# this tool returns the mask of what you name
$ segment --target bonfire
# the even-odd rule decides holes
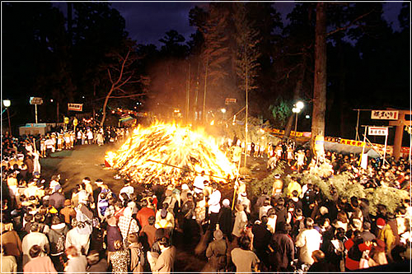
[[[169,124],[157,122],[148,127],[139,126],[133,130],[132,134],[118,150],[114,152],[111,151],[106,154],[106,161],[110,166],[118,171],[119,175],[140,183],[145,183],[156,182],[162,184],[175,183],[183,178],[191,180],[199,173],[204,170],[213,180],[221,182],[227,182],[235,177],[237,173],[236,165],[230,162],[224,153],[219,148],[218,142],[211,136],[209,136],[201,129],[194,131],[189,128],[174,124]]]

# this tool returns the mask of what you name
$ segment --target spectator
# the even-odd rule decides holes
[[[294,251],[295,247],[293,242],[291,238],[288,234],[290,233],[291,227],[290,225],[285,223],[281,223],[278,228],[276,232],[272,237],[270,241],[270,245],[272,253],[270,255],[270,264],[273,268],[271,270],[276,272],[281,271],[283,272],[292,270],[292,264],[294,260]]]
[[[95,250],[91,250],[87,256],[87,261],[88,265],[87,268],[87,273],[103,273],[107,272],[108,268],[108,264],[105,258],[100,258],[100,256],[99,252]]]
[[[65,273],[69,274],[80,273],[86,273],[87,264],[87,260],[85,256],[80,253],[75,246],[69,246],[66,250],[66,255],[68,259],[67,265],[66,265],[65,269]]]
[[[15,257],[11,255],[7,255],[7,253],[6,253],[3,245],[1,245],[0,248],[1,253],[0,255],[1,269],[1,273],[13,273],[13,274],[17,272],[17,262]]]
[[[49,242],[45,234],[39,232],[39,224],[37,223],[32,223],[30,231],[30,233],[26,235],[23,239],[22,243],[23,261],[23,266],[27,264],[31,259],[30,250],[33,245],[36,245],[41,246],[40,247],[43,252],[42,254],[49,254],[50,246],[49,247]]]
[[[30,248],[29,253],[29,255],[31,259],[23,268],[23,272],[26,273],[53,273],[57,274],[57,272],[51,260],[48,256],[42,256],[42,248],[38,245],[34,245]]]
[[[137,233],[132,233],[128,235],[128,240],[130,252],[130,269],[132,273],[143,273],[144,271],[145,260],[145,256],[142,243],[139,242],[139,237]]]
[[[232,261],[236,268],[236,273],[240,273],[244,272],[251,273],[253,269],[256,273],[258,269],[258,264],[260,263],[259,259],[254,252],[250,250],[250,246],[251,242],[250,242],[249,238],[244,236],[239,239],[239,247],[234,248],[231,252],[231,257]]]
[[[298,234],[296,240],[296,247],[300,248],[299,251],[299,260],[303,263],[307,265],[312,265],[314,261],[312,257],[312,252],[320,248],[321,240],[321,236],[319,232],[314,228],[314,220],[308,217],[305,221],[305,229]]]
[[[208,259],[208,264],[209,268],[207,270],[209,271],[224,272],[226,267],[227,261],[226,252],[227,254],[227,244],[224,238],[223,232],[218,228],[214,231],[213,235],[213,239],[214,238],[212,242],[210,242],[206,250],[206,256]]]
[[[171,246],[169,240],[165,237],[163,237],[159,242],[159,246],[161,250],[161,253],[156,262],[156,263],[152,269],[153,272],[169,273],[173,272],[175,258],[176,254],[176,250],[174,246]]]
[[[128,271],[128,266],[130,263],[130,255],[128,251],[124,249],[123,242],[118,240],[114,242],[114,245],[115,251],[111,254],[109,263],[112,265],[112,273],[127,273]]]

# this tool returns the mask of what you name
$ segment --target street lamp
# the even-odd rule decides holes
[[[9,128],[9,133],[11,137],[12,134],[11,129],[11,125],[9,112],[9,108],[11,105],[11,101],[7,99],[5,100],[3,100],[3,104],[5,107],[7,111],[8,120]]]
[[[297,128],[298,115],[303,108],[304,107],[304,103],[302,101],[298,101],[295,105],[294,103],[294,109],[293,107],[292,112],[296,114],[295,122],[294,139],[295,145],[296,147]]]

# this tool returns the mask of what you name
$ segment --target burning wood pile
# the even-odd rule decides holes
[[[118,170],[119,175],[140,183],[158,183],[162,184],[175,183],[179,180],[192,180],[197,174],[204,170],[208,174],[213,176],[215,181],[225,181],[226,178],[233,179],[237,171],[235,165],[229,161],[224,153],[220,150],[218,145],[214,138],[205,134],[202,130],[193,131],[189,128],[180,126],[175,124],[167,124],[158,122],[146,128],[140,126],[133,130],[132,134],[120,148],[117,152],[108,152],[106,155],[106,162],[113,168]]]

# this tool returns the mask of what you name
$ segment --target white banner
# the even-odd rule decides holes
[[[388,134],[388,127],[368,127],[368,135],[377,136],[387,136]]]
[[[372,110],[371,113],[371,119],[389,120],[398,120],[399,115],[398,111],[384,110]]]
[[[71,111],[82,111],[83,105],[83,104],[72,103],[68,103],[68,110]]]

